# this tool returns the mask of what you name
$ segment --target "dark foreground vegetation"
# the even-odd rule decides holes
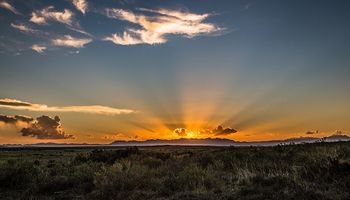
[[[144,147],[85,149],[78,148],[44,149],[0,149],[0,199],[314,199],[350,199],[350,142],[340,142],[338,143],[329,143],[268,147],[246,147],[242,148],[222,147]]]

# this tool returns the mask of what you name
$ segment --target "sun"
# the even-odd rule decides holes
[[[197,133],[192,131],[190,131],[188,132],[186,137],[189,138],[196,138],[197,137]]]

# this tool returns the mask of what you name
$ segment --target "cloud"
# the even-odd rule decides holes
[[[22,134],[22,136],[30,136],[34,137],[38,139],[72,139],[75,137],[72,135],[66,134],[63,129],[60,122],[60,119],[57,115],[53,118],[44,115],[40,117],[38,117],[33,123],[32,122],[28,128],[24,128],[20,131]]]
[[[196,22],[200,22],[204,20],[210,16],[210,14],[197,14],[186,12],[174,10],[162,9],[157,10],[141,8],[141,9],[138,10],[144,11],[156,13],[169,16],[175,17],[184,21]]]
[[[44,51],[45,49],[46,51],[46,47],[41,45],[40,45],[35,44],[31,46],[31,49],[37,52],[38,53],[43,53]]]
[[[340,130],[336,130],[333,134],[334,135],[348,135],[348,132]]]
[[[37,30],[35,30],[23,24],[17,24],[11,23],[11,26],[16,29],[22,31],[22,32],[33,33],[37,32]]]
[[[73,21],[74,13],[67,9],[65,9],[61,12],[57,11],[54,11],[54,7],[52,6],[50,6],[41,10],[32,12],[30,21],[37,24],[47,24],[49,20],[50,21],[55,21],[68,25],[72,25]]]
[[[0,114],[0,122],[2,122],[6,124],[15,124],[20,121],[22,122],[29,123],[33,121],[34,119],[31,117],[26,116],[22,115],[9,116]]]
[[[124,32],[122,36],[121,36],[117,34],[112,34],[111,36],[107,37],[104,38],[105,41],[110,41],[116,44],[121,45],[131,45],[142,44],[145,42],[140,39],[139,39],[131,34],[127,32]],[[163,43],[162,41],[161,43]]]
[[[88,2],[85,0],[72,0],[73,5],[75,6],[77,10],[78,10],[84,14],[87,12],[88,8]]]
[[[114,134],[107,134],[102,137],[102,139],[109,140],[120,140],[131,139],[135,139],[138,137],[136,136],[133,137],[123,133],[116,133]]]
[[[35,119],[31,117],[22,115],[9,116],[0,114],[0,122],[7,124],[15,125],[17,127],[21,127],[23,124],[25,128],[20,129],[20,133],[24,136],[31,136],[40,139],[72,139],[75,137],[72,135],[66,134],[63,130],[62,126],[60,122],[60,119],[57,115],[53,118],[44,115]],[[21,122],[23,123],[21,126]]]
[[[312,135],[317,134],[320,132],[317,130],[315,131],[308,131],[304,134],[308,135]]]
[[[80,25],[74,18],[74,13],[68,9],[64,9],[63,11],[56,11],[52,5],[41,10],[39,10],[32,12],[31,16],[30,21],[36,24],[43,25],[48,24],[49,21],[53,21],[58,22],[64,24],[70,29],[85,35],[91,36],[92,35],[88,33],[82,29]]]
[[[115,19],[127,21],[138,25],[142,28],[137,29],[133,28],[126,29],[122,34],[113,34],[110,36],[104,38],[104,40],[113,42],[118,45],[154,44],[159,44],[167,42],[168,40],[166,36],[171,34],[176,35],[181,35],[190,38],[204,34],[208,34],[220,31],[222,29],[211,23],[204,23],[203,21],[211,15],[209,14],[198,14],[181,11],[162,9],[157,10],[143,9],[139,9],[140,11],[144,11],[148,13],[152,13],[154,15],[144,15],[121,9],[107,8],[105,11],[107,17]]]
[[[0,1],[0,7],[8,10],[14,13],[15,14],[20,15],[20,11],[19,13],[12,5],[5,1]]]
[[[179,136],[187,136],[187,130],[184,128],[176,128],[173,132]]]
[[[232,134],[237,132],[237,130],[227,127],[229,128],[224,128],[223,126],[219,125],[219,126],[211,130],[208,129],[204,129],[200,131],[200,134],[215,135],[215,136],[226,135]]]
[[[0,99],[0,106],[12,106],[25,107],[29,107],[33,104],[26,102],[24,102],[13,99],[9,99],[5,98],[7,99]]]
[[[190,131],[184,128],[177,128],[173,130],[173,134],[174,133],[179,136],[204,135],[212,135],[216,136],[227,135],[232,134],[237,132],[237,130],[227,127],[229,128],[224,128],[221,126],[219,126],[211,130],[209,129],[203,129],[199,131]]]
[[[222,126],[218,126],[218,127],[212,130],[212,133],[215,135],[225,135],[232,134],[237,132],[238,131],[232,128],[223,128]]]
[[[35,104],[21,101],[12,99],[0,99],[0,107],[20,110],[24,110],[42,112],[67,112],[88,113],[93,114],[110,115],[114,115],[127,114],[136,113],[136,111],[128,109],[121,109],[98,105],[86,106],[65,106],[61,107],[55,106],[50,106],[43,104]]]
[[[65,36],[57,38],[51,40],[53,45],[58,46],[72,47],[77,48],[81,48],[85,45],[91,42],[92,40],[93,39],[85,38],[76,38],[69,35],[65,35]]]
[[[27,25],[22,23],[14,24],[16,23],[11,23],[11,27],[20,31],[23,33],[33,36],[38,37],[41,39],[46,39],[52,35],[56,34],[36,29],[34,29]]]

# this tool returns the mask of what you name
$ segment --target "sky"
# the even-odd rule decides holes
[[[241,141],[275,140],[297,137],[322,137],[334,134],[348,134],[350,130],[350,11],[350,2],[346,0],[329,1],[293,0],[180,0],[176,1],[146,0],[71,0],[41,1],[0,0],[0,143],[8,144],[48,142],[67,143],[109,143],[116,140],[136,140],[190,138],[225,138]]]

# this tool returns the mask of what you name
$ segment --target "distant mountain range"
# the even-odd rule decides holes
[[[197,139],[187,139],[185,138],[169,140],[162,140],[158,139],[154,140],[136,141],[114,141],[109,145],[116,146],[150,146],[169,145],[173,145],[196,146],[273,146],[281,144],[297,144],[306,143],[325,142],[348,141],[350,141],[350,137],[346,135],[337,135],[339,134],[321,138],[312,137],[308,137],[292,138],[284,140],[259,141],[255,142],[244,142],[236,141],[228,139],[215,138]]]
[[[253,142],[244,142],[236,141],[228,139],[215,138],[197,139],[187,139],[185,138],[169,140],[153,139],[154,140],[136,141],[137,140],[127,141],[121,140],[115,141],[109,144],[91,144],[83,143],[79,144],[73,143],[40,143],[23,145],[21,144],[8,144],[0,145],[0,147],[79,147],[118,146],[162,146],[167,145],[190,146],[271,146],[280,145],[299,144],[306,143],[327,142],[350,141],[350,137],[346,135],[336,134],[330,136],[321,138],[313,137],[306,137],[292,138],[284,140],[259,141]]]

